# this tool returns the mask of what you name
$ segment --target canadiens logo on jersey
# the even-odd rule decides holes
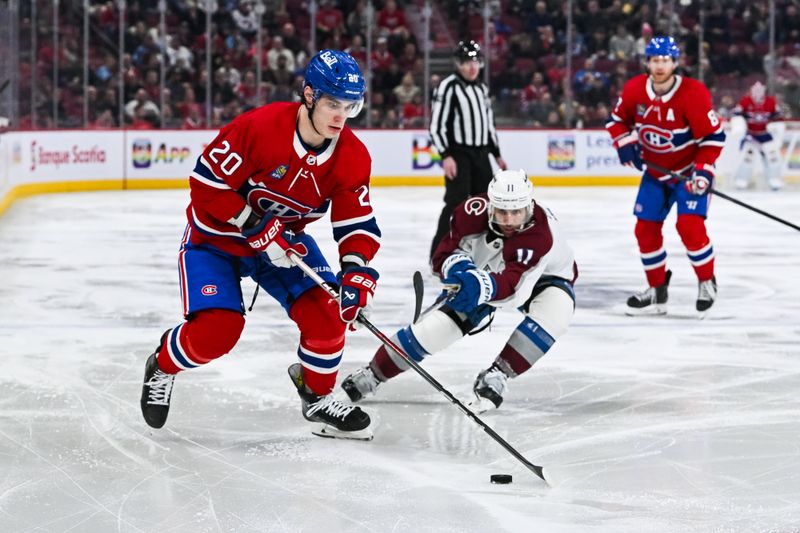
[[[640,128],[639,133],[639,140],[650,150],[657,153],[666,153],[672,151],[674,147],[673,140],[673,132],[653,125],[645,125]]]
[[[282,164],[275,168],[270,174],[271,178],[278,180],[282,179],[286,174],[288,170],[288,165],[284,165]]]

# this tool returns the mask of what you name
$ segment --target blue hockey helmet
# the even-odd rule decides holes
[[[343,51],[326,49],[319,52],[311,58],[305,72],[304,88],[309,85],[313,90],[313,102],[317,101],[323,94],[338,99],[357,102],[349,114],[350,118],[357,116],[363,105],[363,99],[365,91],[365,80],[356,60],[350,55]]]
[[[656,56],[670,56],[675,62],[680,56],[680,50],[674,38],[670,37],[653,37],[645,48],[645,56],[648,58]]]

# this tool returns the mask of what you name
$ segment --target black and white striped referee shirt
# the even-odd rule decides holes
[[[443,159],[447,157],[452,147],[487,147],[494,156],[499,158],[499,147],[488,87],[480,81],[468,82],[458,73],[454,73],[441,81],[435,92],[432,107],[430,133],[433,144]]]

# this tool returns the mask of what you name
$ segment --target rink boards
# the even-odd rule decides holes
[[[0,214],[18,198],[39,193],[98,190],[168,188],[184,187],[197,157],[216,132],[211,130],[68,130],[62,131],[11,132],[0,136]],[[506,129],[499,132],[502,155],[511,168],[524,168],[538,186],[563,186],[636,185],[640,174],[621,165],[607,133],[603,130],[534,130]],[[357,130],[357,134],[371,152],[373,167],[373,185],[442,185],[441,157],[432,146],[426,130]],[[788,183],[800,183],[800,122],[773,123],[773,132],[782,149],[784,175]],[[722,187],[738,163],[742,129],[731,127],[718,166]]]

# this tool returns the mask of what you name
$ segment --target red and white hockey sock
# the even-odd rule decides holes
[[[699,281],[706,281],[711,279],[714,275],[714,265],[715,255],[713,246],[707,234],[704,217],[696,215],[679,215],[676,227],[687,251],[687,255]]]
[[[245,322],[243,315],[234,311],[219,309],[201,310],[189,320],[171,330],[169,330],[158,354],[157,358],[159,369],[168,374],[173,374],[203,365],[227,353],[234,347],[240,336]]]
[[[643,265],[649,286],[656,287],[664,284],[666,279],[666,266],[667,252],[663,245],[663,239],[662,230],[663,222],[649,221],[638,218],[635,229],[635,233],[639,247],[641,260]]]

